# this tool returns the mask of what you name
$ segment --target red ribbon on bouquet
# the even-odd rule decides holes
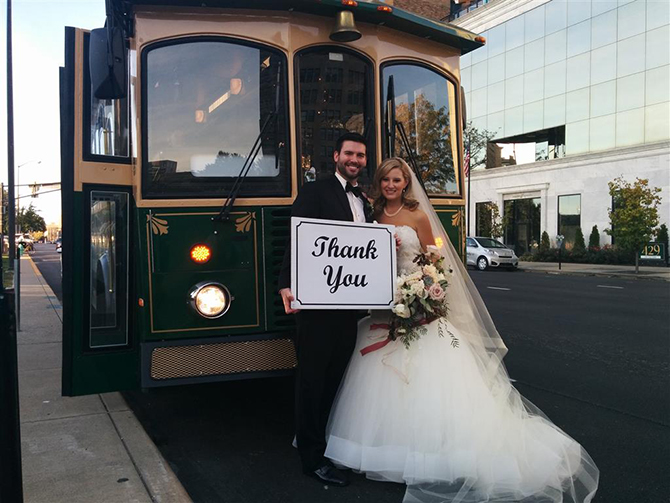
[[[363,348],[360,352],[362,356],[380,349],[384,347],[395,339],[391,339],[390,335],[385,339],[377,342]],[[381,324],[373,324],[370,326],[370,330],[382,329],[390,331],[391,325],[383,323]],[[430,323],[436,319],[434,316],[430,318],[424,318],[416,322],[413,326],[421,326],[426,325]]]
[[[364,356],[369,353],[380,349],[386,346],[392,340],[389,335],[386,339],[379,341],[368,346],[360,350],[361,355]],[[373,324],[370,326],[370,330],[382,329],[389,330],[391,328],[389,324]]]

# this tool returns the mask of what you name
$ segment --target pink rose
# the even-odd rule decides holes
[[[428,293],[431,299],[438,301],[444,300],[446,293],[445,291],[439,283],[435,283],[429,288]]]

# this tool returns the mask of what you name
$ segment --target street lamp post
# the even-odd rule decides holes
[[[17,201],[21,197],[20,193],[21,189],[20,180],[20,168],[28,164],[32,163],[41,164],[42,160],[30,160],[21,164],[16,167],[16,172],[17,182],[16,186],[17,188],[16,197]],[[16,234],[19,230],[18,215],[20,211],[20,203],[16,205],[17,219],[15,232]],[[21,233],[23,230],[21,228]]]
[[[20,261],[21,257],[17,255],[15,262],[15,273],[14,282],[16,295],[15,300],[15,309],[16,327],[17,331],[21,331],[20,326],[20,271]],[[20,168],[26,165],[34,162],[41,165],[41,160],[30,160],[16,166],[16,172],[17,182],[16,189],[17,189],[16,196],[17,194],[16,200],[20,199]],[[13,231],[15,236],[20,227],[18,220],[20,212],[20,203],[16,203],[16,227]],[[20,232],[24,232],[22,228]]]

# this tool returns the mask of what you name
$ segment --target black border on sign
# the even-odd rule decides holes
[[[307,303],[300,301],[298,290],[299,262],[297,261],[297,252],[296,254],[296,288],[295,297],[296,301],[300,303],[300,307],[305,306],[361,306],[361,303],[353,303],[349,304],[340,302],[336,303]],[[298,235],[298,231],[301,225],[306,224],[325,226],[341,227],[370,228],[368,227],[345,222],[339,223],[324,221],[323,223],[319,222],[314,222],[302,221],[296,225],[296,238],[294,241],[296,244],[296,253],[297,251]],[[376,306],[385,307],[393,304],[394,300],[392,297],[388,303],[365,303],[364,306]],[[395,271],[391,270],[390,278],[391,282],[391,292],[394,292],[394,285],[396,276]],[[384,227],[380,226],[379,229],[384,230],[390,235],[391,239],[388,244],[396,242],[388,227]],[[393,253],[392,248],[389,252]]]

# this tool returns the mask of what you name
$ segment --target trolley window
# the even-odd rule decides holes
[[[375,163],[374,107],[373,106],[372,83],[373,72],[371,63],[356,53],[337,47],[320,47],[303,51],[296,58],[296,78],[299,87],[296,96],[298,106],[301,167],[303,181],[307,182],[332,174],[334,170],[333,154],[338,137],[347,132],[359,132],[367,138],[367,169],[361,175],[361,181],[364,185],[369,182]]]
[[[458,148],[458,136],[456,112],[456,86],[444,76],[424,66],[408,63],[393,63],[383,67],[383,103],[392,102],[394,110],[384,109],[387,116],[394,113],[396,123],[402,127],[396,127],[390,143],[395,146],[394,155],[398,155],[409,161],[409,149],[417,164],[429,195],[459,195]],[[405,136],[405,142],[401,136]]]
[[[143,195],[148,198],[167,197],[227,197],[258,139],[259,146],[239,195],[243,197],[290,196],[290,182],[287,141],[286,59],[282,53],[265,47],[225,39],[208,37],[155,45],[143,53],[144,78],[143,83]]]
[[[83,131],[84,159],[90,161],[121,163],[130,163],[129,126],[129,111],[127,98],[117,99],[98,99],[93,94],[90,81],[89,56],[89,34],[84,35],[84,79],[83,83],[84,99],[84,126]]]

